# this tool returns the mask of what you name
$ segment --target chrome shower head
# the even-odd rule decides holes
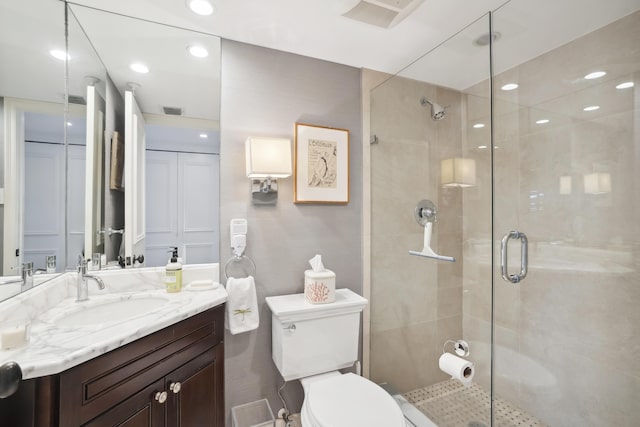
[[[424,97],[422,97],[420,101],[420,103],[423,107],[427,105],[427,104],[431,106],[431,115],[432,119],[437,121],[443,119],[445,115],[445,113],[446,107],[443,107],[436,103],[434,103],[430,101]]]

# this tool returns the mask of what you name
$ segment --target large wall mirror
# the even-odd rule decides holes
[[[85,188],[84,257],[90,259],[102,256],[101,268],[118,268],[138,265],[159,266],[167,264],[169,247],[177,246],[184,263],[217,262],[219,257],[219,179],[220,39],[214,36],[71,4],[70,11],[104,67],[104,76],[91,75],[70,59],[70,99],[86,94],[87,160]],[[69,50],[74,44],[70,37]]]
[[[184,263],[218,262],[219,252],[219,137],[220,39],[213,36],[132,18],[74,4],[67,5],[68,41],[68,112],[64,111],[65,78],[64,55],[65,3],[37,0],[38,8],[4,1],[0,7],[2,23],[0,28],[3,70],[0,74],[3,119],[2,138],[4,153],[0,213],[3,225],[2,272],[9,279],[20,278],[15,268],[30,260],[36,270],[46,270],[46,255],[56,254],[58,273],[75,267],[79,257],[100,260],[100,268],[120,268],[138,265],[159,266],[167,263],[169,246],[177,246]],[[18,291],[21,287],[0,285],[0,300]],[[54,49],[63,51],[61,61],[49,53]],[[132,70],[132,64],[144,65],[145,69]],[[7,176],[17,178],[7,185]]]
[[[72,115],[82,115],[82,109],[73,108],[69,110],[69,127],[65,118],[65,52],[64,3],[38,0],[36,5],[31,2],[1,2],[0,7],[0,106],[1,113],[0,142],[2,147],[0,207],[1,241],[0,300],[22,290],[20,271],[23,263],[34,262],[33,272],[41,273],[47,271],[46,257],[56,257],[56,266],[51,261],[47,269],[51,273],[63,271],[67,263],[67,231],[74,227],[82,231],[83,224],[72,215],[67,217],[67,204],[76,202],[77,193],[66,193],[65,186],[67,170],[76,175],[83,175],[85,170],[73,171],[67,161],[67,152],[70,157],[82,150],[69,150],[65,137],[79,145],[84,142],[82,126],[73,127]],[[36,283],[47,278],[52,274],[38,274],[33,278]]]

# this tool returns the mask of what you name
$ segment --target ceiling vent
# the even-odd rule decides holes
[[[86,101],[85,98],[79,95],[73,95],[69,94],[68,97],[68,102],[71,104],[86,105]]]
[[[342,16],[369,24],[384,28],[390,28],[398,24],[408,16],[419,6],[425,1],[423,0],[361,0],[351,9]]]
[[[171,107],[163,106],[162,109],[163,107],[164,114],[169,115],[181,116],[182,114],[182,108],[178,107]]]

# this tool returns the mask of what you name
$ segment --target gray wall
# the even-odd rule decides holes
[[[271,359],[271,314],[264,301],[265,296],[299,293],[303,291],[303,271],[309,267],[307,261],[317,253],[322,255],[325,266],[337,272],[337,288],[348,288],[362,293],[362,145],[360,87],[360,69],[230,41],[222,40],[221,133],[221,266],[229,259],[229,221],[233,218],[248,218],[247,254],[257,265],[256,284],[260,310],[260,326],[258,330],[234,336],[227,333],[225,340],[225,371],[227,424],[230,425],[230,407],[267,397],[275,413],[281,406],[276,391],[283,382]],[[244,142],[248,136],[286,137],[293,141],[295,122],[350,129],[349,165],[350,171],[350,203],[343,206],[293,205],[293,178],[279,180],[278,204],[274,206],[252,206],[250,198],[250,182],[245,175]],[[290,410],[299,411],[303,396],[299,381],[293,381],[285,388],[284,395]]]

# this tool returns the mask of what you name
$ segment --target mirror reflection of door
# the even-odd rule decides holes
[[[67,120],[68,145],[68,194],[65,199],[65,150],[63,139],[62,115],[28,112],[23,115],[24,125],[24,211],[22,262],[34,262],[34,268],[45,270],[45,256],[55,255],[58,263],[57,270],[63,271],[66,252],[65,227],[69,229],[68,254],[80,253],[83,244],[84,228],[82,209],[84,202],[85,149],[84,144],[84,132],[85,124],[82,118]],[[68,219],[65,225],[65,200],[68,207]]]
[[[218,213],[219,187],[218,131],[148,124],[147,128],[146,195],[147,210],[146,229],[146,266],[164,266],[168,260],[168,247],[177,246],[184,263],[192,264],[218,262],[219,217]]]
[[[86,131],[86,153],[85,198],[84,220],[85,224],[84,243],[85,259],[91,259],[93,253],[105,253],[104,212],[103,206],[104,194],[104,134],[105,102],[103,98],[97,91],[95,86],[89,84],[87,88]]]
[[[124,255],[127,265],[134,265],[134,258],[144,255],[145,245],[145,148],[146,144],[145,131],[145,121],[132,91],[125,91],[125,163],[124,168],[125,210]]]

